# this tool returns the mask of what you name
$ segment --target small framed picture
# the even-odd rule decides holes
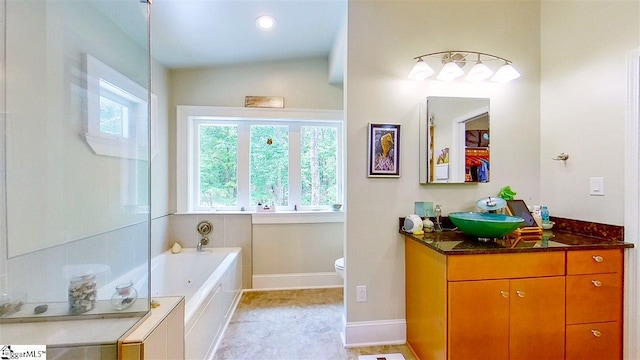
[[[378,124],[370,123],[368,134],[368,177],[400,177],[400,124]]]
[[[284,108],[284,98],[275,96],[245,96],[245,107],[260,108]]]

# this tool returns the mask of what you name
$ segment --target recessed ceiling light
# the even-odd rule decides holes
[[[276,22],[275,20],[272,16],[265,15],[258,17],[256,20],[256,25],[259,29],[264,30],[269,30],[275,27]]]

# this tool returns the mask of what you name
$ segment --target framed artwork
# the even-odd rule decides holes
[[[368,177],[400,177],[400,124],[379,124],[369,123],[368,140]]]
[[[245,96],[245,107],[266,108],[284,108],[284,97],[268,96]]]

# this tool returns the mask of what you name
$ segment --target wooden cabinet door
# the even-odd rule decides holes
[[[566,318],[567,324],[576,324],[596,322],[619,321],[622,310],[623,294],[623,290],[622,273],[611,273],[607,274],[599,274],[573,275],[567,276],[567,316]]]
[[[448,287],[448,347],[450,360],[466,360],[479,359],[506,360],[509,356],[509,280],[486,280],[484,281],[473,281],[449,282]]]
[[[621,331],[620,323],[616,322],[605,322],[603,323],[594,323],[574,325],[567,326],[566,343],[566,347],[567,351],[566,356],[567,360],[599,359],[616,360],[622,358]]]
[[[511,360],[531,359],[542,360],[564,359],[565,303],[565,277],[547,277],[545,278],[515,279],[510,281],[510,338],[509,351]]]

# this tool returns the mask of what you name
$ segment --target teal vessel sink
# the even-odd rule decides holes
[[[454,212],[449,214],[449,218],[455,226],[465,234],[481,238],[500,238],[516,230],[525,220],[521,217],[492,213],[464,212]]]

